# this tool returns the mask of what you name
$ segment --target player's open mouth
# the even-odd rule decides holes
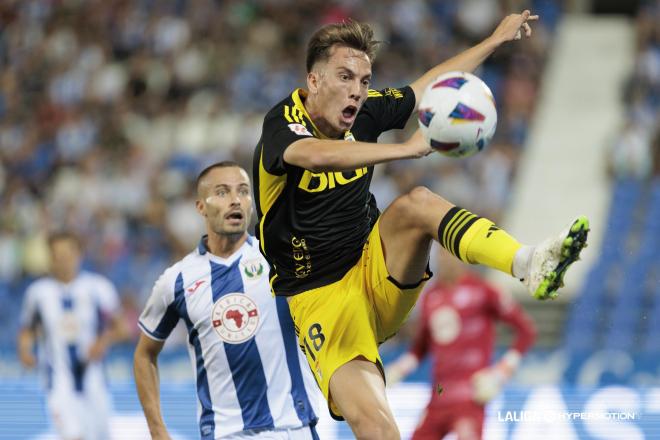
[[[352,105],[349,105],[342,110],[342,116],[347,120],[352,120],[355,116],[357,113],[357,107]]]
[[[243,220],[244,217],[243,216],[242,212],[241,212],[235,211],[237,212],[232,212],[226,215],[225,218],[231,220]]]

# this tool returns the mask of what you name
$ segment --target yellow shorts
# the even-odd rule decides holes
[[[364,246],[360,260],[337,282],[297,294],[289,299],[289,306],[301,347],[304,351],[319,386],[328,402],[331,413],[336,418],[341,415],[329,396],[329,381],[333,373],[342,365],[360,356],[378,365],[382,373],[382,363],[377,349],[380,344],[396,333],[411,311],[425,283],[431,275],[428,271],[416,286],[401,286],[388,275],[382,248],[378,223],[375,224]]]

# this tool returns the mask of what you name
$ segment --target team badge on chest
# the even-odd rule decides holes
[[[258,279],[263,275],[265,270],[265,266],[262,260],[258,258],[240,262],[243,274],[249,279]]]
[[[237,293],[233,293],[224,296],[215,303],[212,312],[212,324],[216,332],[225,343],[238,344],[249,340],[255,333],[257,329],[259,321],[259,313],[256,303],[249,297],[243,294]]]
[[[62,313],[60,320],[60,327],[61,335],[64,341],[71,343],[77,340],[79,336],[80,328],[78,320],[73,312],[67,310]]]

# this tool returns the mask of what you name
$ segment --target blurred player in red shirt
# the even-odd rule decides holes
[[[531,346],[535,339],[535,328],[530,318],[512,298],[500,292],[461,262],[451,257],[444,249],[440,249],[437,280],[426,292],[420,302],[419,328],[412,346],[408,352],[388,366],[385,373],[389,384],[396,383],[414,370],[428,352],[433,355],[433,388],[431,400],[413,436],[413,440],[439,440],[452,431],[459,440],[481,439],[484,419],[484,405],[498,394],[504,384],[516,370],[522,356]],[[502,321],[511,326],[515,333],[514,343],[498,362],[490,364],[495,341],[495,321]]]

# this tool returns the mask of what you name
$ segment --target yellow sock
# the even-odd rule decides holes
[[[508,274],[512,274],[512,267],[515,254],[522,245],[505,231],[497,227],[492,221],[475,215],[464,209],[457,207],[452,207],[442,220],[438,229],[438,239],[440,244],[454,255],[463,261],[473,264],[482,264],[499,270]]]

